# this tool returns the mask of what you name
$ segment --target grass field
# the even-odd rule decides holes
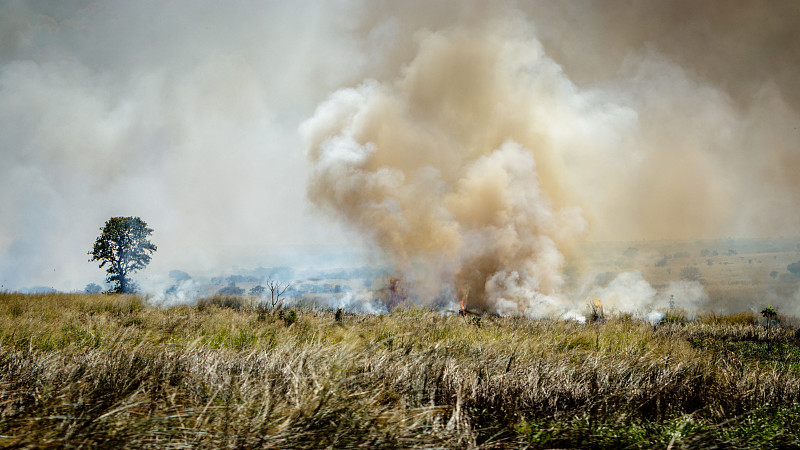
[[[795,331],[785,328],[765,329],[748,313],[731,316],[705,316],[687,323],[679,312],[667,317],[673,322],[656,327],[623,316],[592,324],[507,317],[469,318],[412,308],[375,316],[308,310],[262,311],[218,297],[191,307],[156,308],[146,305],[140,297],[66,294],[32,295],[0,293],[0,447],[245,447],[286,448],[356,447],[491,448],[522,447],[672,448],[800,446],[800,343]]]

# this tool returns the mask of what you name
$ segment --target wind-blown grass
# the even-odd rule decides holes
[[[337,322],[333,311],[298,310],[295,324],[247,306],[235,309],[204,301],[201,307],[150,308],[140,297],[93,295],[25,295],[0,293],[0,445],[22,447],[212,447],[317,448],[326,447],[441,448],[566,447],[587,446],[612,448],[665,446],[693,448],[714,445],[745,447],[800,445],[800,348],[793,331],[780,328],[765,329],[739,320],[692,321],[655,327],[622,317],[599,324],[489,317],[476,322],[421,309],[407,309],[381,316],[343,314]]]

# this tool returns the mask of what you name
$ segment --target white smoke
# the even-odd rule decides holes
[[[372,294],[367,292],[359,293],[348,293],[329,302],[327,306],[331,309],[341,309],[346,311],[365,314],[382,314],[388,312],[386,305],[377,302]]]
[[[621,273],[606,286],[598,289],[595,296],[601,300],[607,312],[621,311],[619,312],[635,312],[644,313],[653,309],[656,305],[657,292],[643,277],[639,271]]]
[[[304,5],[232,3],[222,8],[212,2],[145,2],[74,2],[70,4],[13,1],[0,3],[0,203],[0,282],[5,290],[41,284],[64,290],[82,289],[89,282],[99,283],[106,275],[86,256],[105,221],[114,216],[140,216],[155,231],[151,240],[159,247],[149,267],[133,276],[144,287],[147,279],[176,268],[197,272],[226,272],[234,265],[249,266],[290,264],[297,250],[348,243],[349,238],[333,223],[323,224],[306,209],[303,191],[306,169],[295,128],[327,93],[347,79],[357,64],[340,65],[339,58],[356,54],[346,34],[334,31],[336,5],[309,3]]]
[[[660,324],[663,319],[665,315],[664,312],[660,311],[650,311],[645,317],[645,318],[650,324],[655,325],[653,326]]]
[[[688,281],[682,280],[680,281],[670,282],[666,288],[658,294],[656,300],[659,307],[676,307],[691,311],[695,311],[700,310],[708,305],[709,297],[701,283],[697,281]]]
[[[182,280],[168,286],[164,283],[155,284],[151,283],[140,287],[145,292],[151,293],[148,297],[148,303],[158,306],[167,307],[178,305],[193,305],[197,303],[198,299],[207,295],[206,291],[192,278],[187,280]]]
[[[619,274],[605,286],[592,288],[589,296],[593,299],[600,299],[602,303],[606,313],[628,313],[644,318],[652,323],[659,323],[665,311],[674,308],[680,308],[691,313],[702,309],[708,305],[708,296],[702,284],[696,281],[682,281],[671,282],[664,288],[659,291],[646,281],[639,270]]]

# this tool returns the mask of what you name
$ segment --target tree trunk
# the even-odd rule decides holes
[[[121,293],[128,293],[127,281],[125,272],[121,270],[120,269],[119,275],[120,289]]]

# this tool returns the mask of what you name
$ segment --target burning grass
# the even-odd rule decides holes
[[[411,307],[380,316],[338,314],[331,311],[298,310],[294,323],[245,305],[237,309],[208,301],[197,307],[154,308],[136,296],[0,294],[0,446],[275,447],[549,447],[568,446],[693,448],[714,443],[738,447],[800,445],[800,345],[793,331],[782,328],[765,329],[752,322],[720,316],[654,327],[622,316],[591,324],[507,317],[484,317],[479,322]]]

